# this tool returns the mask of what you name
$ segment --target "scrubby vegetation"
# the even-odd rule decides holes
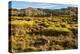
[[[9,35],[10,33],[9,40],[10,45],[9,47],[9,51],[12,52],[24,52],[41,51],[56,50],[74,49],[77,49],[78,47],[78,43],[77,38],[78,40],[77,36],[78,38],[77,34],[78,36],[78,23],[77,12],[77,8],[75,7],[71,7],[59,9],[56,12],[56,9],[52,10],[53,9],[48,9],[32,8],[30,7],[26,9],[17,10],[19,9],[9,9],[9,17],[10,21],[9,19],[10,30]]]

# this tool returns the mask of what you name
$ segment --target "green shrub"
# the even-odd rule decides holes
[[[71,31],[70,30],[66,28],[56,27],[49,27],[45,29],[42,31],[42,34],[50,36],[54,36],[57,35],[57,36],[61,34],[64,35],[68,35]]]

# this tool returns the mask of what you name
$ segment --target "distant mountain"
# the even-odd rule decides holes
[[[58,16],[77,16],[78,14],[78,8],[76,7],[71,7],[59,9],[47,9],[37,8],[27,7],[29,8],[21,9],[9,9],[9,11],[11,14],[11,15],[24,16],[38,17],[48,17],[53,16],[51,17]]]

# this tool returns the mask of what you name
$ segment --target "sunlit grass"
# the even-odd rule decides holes
[[[40,17],[39,18],[37,17],[22,17],[12,16],[11,20],[12,19],[15,18],[15,19],[10,21],[9,23],[10,23],[12,27],[10,27],[14,30],[11,32],[14,32],[14,35],[11,35],[11,39],[10,40],[12,44],[11,47],[12,45],[12,50],[10,51],[15,52],[23,52],[38,51],[53,50],[57,50],[70,49],[77,48],[77,42],[76,44],[74,43],[78,41],[76,40],[78,39],[74,38],[77,34],[78,25],[74,23],[72,24],[67,23],[68,19],[67,21],[67,17],[65,21],[64,19],[66,18],[58,18],[60,17],[55,18],[47,17],[42,17],[44,18]]]

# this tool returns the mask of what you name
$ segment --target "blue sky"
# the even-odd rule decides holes
[[[77,5],[73,5],[69,4],[70,5],[66,4],[60,4],[48,3],[43,3],[31,2],[18,1],[12,1],[11,3],[11,7],[14,8],[21,9],[30,7],[37,8],[52,9],[56,9],[65,8],[71,6],[73,7]]]

